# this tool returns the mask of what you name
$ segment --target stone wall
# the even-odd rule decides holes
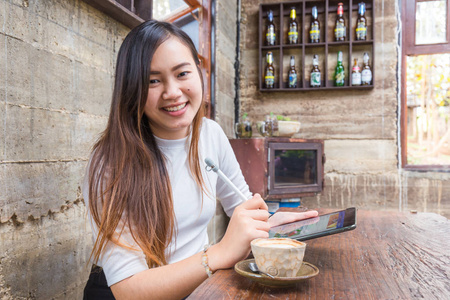
[[[87,259],[91,250],[90,228],[85,225],[86,210],[81,195],[81,183],[90,148],[107,121],[116,53],[128,29],[79,0],[0,0],[0,222],[0,299],[80,299],[88,272]]]
[[[247,112],[253,121],[264,120],[264,116],[271,112],[288,116],[301,122],[301,129],[298,138],[324,139],[327,159],[325,166],[325,189],[315,197],[304,198],[302,204],[309,207],[328,207],[341,208],[354,205],[360,208],[409,210],[428,211],[440,213],[450,216],[450,176],[445,173],[421,172],[408,172],[399,168],[399,134],[398,130],[400,65],[398,57],[401,53],[398,43],[399,11],[397,1],[375,1],[375,71],[375,88],[371,90],[342,90],[298,92],[281,92],[263,93],[258,91],[258,78],[260,74],[258,66],[258,16],[260,3],[273,3],[278,1],[242,0],[240,80],[240,103],[242,112]]]

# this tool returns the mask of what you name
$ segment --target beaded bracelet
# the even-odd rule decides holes
[[[211,277],[213,273],[212,272],[208,264],[208,260],[207,251],[210,247],[212,245],[205,245],[203,250],[202,259],[202,264],[205,268],[206,274],[209,276],[207,277]]]

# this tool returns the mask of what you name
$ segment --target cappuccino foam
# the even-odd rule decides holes
[[[263,244],[260,246],[264,247],[281,248],[295,248],[295,246],[290,244],[274,244],[266,243],[268,244]]]

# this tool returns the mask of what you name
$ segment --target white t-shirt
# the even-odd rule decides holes
[[[251,194],[243,176],[230,144],[225,134],[219,125],[214,121],[204,118],[200,132],[199,147],[200,163],[206,188],[208,192],[203,194],[203,204],[201,192],[189,170],[188,163],[188,137],[180,140],[164,140],[156,137],[158,146],[167,159],[167,168],[172,188],[175,215],[176,235],[172,240],[166,252],[170,264],[187,258],[201,251],[208,242],[207,225],[214,215],[216,208],[216,196],[220,201],[227,215],[231,216],[235,207],[242,202],[232,189],[227,186],[213,171],[206,171],[205,157],[209,157],[215,162],[226,176],[250,199]],[[112,243],[108,243],[103,254],[96,264],[103,268],[109,286],[140,272],[148,269],[143,252],[130,250],[116,245]],[[121,241],[138,248],[127,230],[121,235]],[[98,236],[98,229],[92,220],[90,213],[88,213],[94,239]],[[86,175],[83,192],[84,200],[88,202],[88,188]]]

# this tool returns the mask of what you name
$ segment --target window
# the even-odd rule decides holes
[[[401,89],[402,97],[401,141],[402,149],[402,166],[407,169],[426,170],[435,169],[450,170],[450,27],[449,23],[450,9],[450,0],[417,0],[413,1],[403,1],[402,75]]]
[[[197,47],[202,65],[202,69],[205,89],[204,96],[208,110],[207,116],[212,118],[214,109],[213,105],[211,88],[214,82],[211,70],[212,50],[211,52],[212,30],[212,21],[211,11],[215,1],[201,0],[99,0],[82,0],[132,29],[136,26],[147,20],[154,19],[173,23],[185,31],[191,38]]]

